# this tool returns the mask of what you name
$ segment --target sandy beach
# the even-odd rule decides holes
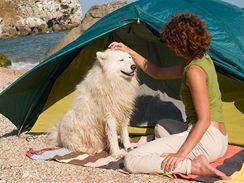
[[[70,182],[81,182],[92,183],[113,182],[120,183],[131,182],[135,183],[144,182],[178,182],[176,183],[185,182],[190,182],[179,179],[176,180],[170,179],[164,176],[156,175],[145,175],[141,174],[135,175],[126,175],[116,171],[94,168],[90,168],[60,163],[52,161],[34,161],[25,156],[26,151],[31,148],[35,150],[39,150],[47,147],[44,134],[30,141],[26,140],[27,135],[23,134],[18,138],[16,128],[7,118],[0,114],[0,182]],[[3,68],[0,68],[0,92],[25,72]]]

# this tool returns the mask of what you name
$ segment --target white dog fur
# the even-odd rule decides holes
[[[65,147],[73,151],[79,151],[93,154],[101,151],[105,149],[110,150],[110,154],[116,158],[118,158],[122,156],[118,141],[118,134],[126,150],[132,147],[129,140],[128,131],[128,123],[133,110],[138,87],[138,84],[135,71],[135,65],[133,60],[129,54],[118,50],[107,49],[105,52],[96,52],[97,60],[94,65],[89,71],[85,78],[81,83],[77,85],[77,94],[71,107],[56,126],[50,130],[48,138],[53,145],[57,145]]]

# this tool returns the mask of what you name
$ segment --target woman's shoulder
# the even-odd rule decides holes
[[[213,62],[210,56],[206,54],[203,56],[203,57],[195,59],[188,64],[188,69],[193,65],[195,65],[205,69],[205,68],[208,69],[208,68],[213,66]]]
[[[188,72],[190,70],[194,70],[192,71],[200,69],[205,71],[205,73],[207,69],[208,71],[208,68],[211,64],[212,66],[212,61],[209,55],[205,54],[203,57],[192,60],[185,68],[185,70],[184,68],[185,72]]]

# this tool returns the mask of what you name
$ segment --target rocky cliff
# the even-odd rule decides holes
[[[0,0],[0,38],[5,38],[17,36],[21,35],[25,35],[50,32],[51,31],[56,31],[70,29],[79,25],[80,25],[82,14],[79,0]]]
[[[74,28],[62,39],[55,45],[51,47],[45,55],[45,57],[47,57],[51,55],[60,49],[64,47],[64,46],[78,38],[83,32],[100,19],[106,15],[117,9],[122,7],[128,4],[130,2],[124,1],[120,1],[122,2],[113,2],[101,5],[96,5],[91,7],[85,15],[81,22],[81,23],[78,27]]]

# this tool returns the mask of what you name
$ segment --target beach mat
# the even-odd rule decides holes
[[[90,155],[80,152],[73,152],[65,148],[61,147],[55,147],[53,148],[47,148],[36,151],[32,149],[28,150],[26,154],[26,156],[34,160],[52,160],[63,163],[67,163],[77,165],[89,167],[94,167],[98,168],[111,169],[121,171],[123,171],[123,158],[119,159],[116,159],[109,155],[109,153],[105,151],[103,151],[94,155]],[[131,143],[134,148],[145,143],[150,141],[153,140],[154,136],[153,135],[150,135],[146,136],[142,136],[130,138]],[[125,150],[120,150],[125,154],[126,154]],[[126,173],[128,172],[123,172]]]
[[[61,163],[65,163],[82,166],[89,167],[101,168],[106,169],[112,169],[126,174],[130,174],[124,169],[123,158],[116,159],[109,155],[107,152],[103,151],[94,155],[89,155],[84,153],[78,152],[72,152],[65,148],[57,147],[53,148],[48,148],[36,151],[31,149],[27,151],[26,156],[34,160],[47,160],[56,161]],[[232,180],[227,182],[244,182],[244,148],[232,145],[228,145],[228,149],[225,155],[214,162],[210,164],[215,167],[219,170],[225,173],[226,175],[231,176]],[[172,178],[175,177],[180,177],[186,179],[199,181],[206,182],[214,182],[220,180],[216,177],[207,177],[203,176],[189,175],[179,174],[170,176],[169,174],[166,175]],[[131,138],[132,146],[136,147],[152,140],[154,136],[150,135],[146,136],[135,137]]]

